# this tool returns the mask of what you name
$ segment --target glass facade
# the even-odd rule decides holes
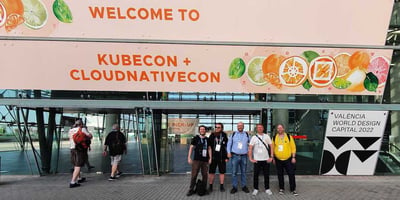
[[[247,131],[252,134],[257,123],[264,123],[267,132],[274,135],[276,123],[285,123],[287,132],[296,136],[305,136],[306,139],[296,139],[298,150],[298,174],[320,174],[320,168],[328,115],[329,110],[389,110],[389,116],[387,121],[375,174],[380,175],[400,175],[400,169],[400,50],[399,46],[400,42],[400,3],[395,2],[385,47],[374,47],[381,48],[394,49],[388,80],[382,96],[344,95],[271,94],[265,93],[194,93],[160,92],[76,91],[42,90],[0,90],[0,141],[1,173],[20,174],[66,173],[70,171],[68,131],[75,119],[82,118],[94,136],[89,154],[90,164],[96,167],[91,172],[106,172],[110,171],[109,160],[101,156],[102,145],[112,123],[119,123],[128,139],[128,153],[125,157],[122,166],[127,173],[145,174],[184,173],[190,171],[190,166],[185,164],[190,138],[183,145],[181,140],[183,136],[170,133],[168,127],[168,120],[177,118],[198,119],[198,123],[207,127],[209,132],[213,131],[214,123],[223,122],[226,133],[233,133],[238,122],[243,122]]]

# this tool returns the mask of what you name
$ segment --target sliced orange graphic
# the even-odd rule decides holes
[[[310,63],[309,76],[309,80],[312,85],[316,87],[323,87],[327,86],[332,83],[332,82],[335,78],[337,75],[337,66],[334,59],[332,57],[328,56],[320,56],[315,59]]]
[[[337,77],[341,77],[345,75],[351,71],[351,68],[349,66],[349,60],[351,55],[348,53],[341,53],[337,55],[334,58],[335,61],[338,69]]]
[[[6,14],[6,10],[3,4],[0,2],[0,27],[1,27],[5,24],[7,15]]]
[[[5,25],[6,31],[10,31],[18,26],[24,22],[23,13],[24,15],[24,7],[21,0],[0,0],[0,4],[5,8],[6,12],[6,20]]]
[[[307,60],[306,62],[303,58],[296,56],[292,57],[290,57],[284,60],[281,64],[279,70],[279,77],[280,81],[283,85],[291,87],[295,87],[302,84],[306,79],[307,77],[308,69]]]
[[[282,87],[282,83],[280,81],[279,76],[275,73],[268,73],[264,74],[264,79],[272,85],[274,85],[276,88],[281,89]]]

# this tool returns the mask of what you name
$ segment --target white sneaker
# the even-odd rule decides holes
[[[256,189],[254,189],[253,193],[251,194],[255,196],[256,194],[257,196],[258,190]]]
[[[273,194],[271,190],[269,189],[268,188],[265,192],[269,195],[272,195]]]

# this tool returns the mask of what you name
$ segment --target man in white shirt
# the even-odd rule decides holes
[[[272,142],[270,136],[264,133],[264,126],[261,124],[257,124],[256,127],[257,134],[253,136],[250,141],[248,155],[250,162],[254,163],[254,175],[253,179],[254,187],[253,195],[257,195],[259,189],[258,184],[258,180],[259,174],[262,170],[264,177],[264,181],[265,191],[268,195],[272,195],[269,185],[269,176],[270,164],[273,158],[273,151]]]

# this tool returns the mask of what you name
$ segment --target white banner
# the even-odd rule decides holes
[[[197,126],[198,128],[199,119],[195,119],[179,118],[171,118],[173,119],[168,119],[168,125],[169,133],[172,134],[180,135],[189,134],[195,135],[197,133],[196,130]]]
[[[321,163],[320,173],[324,175],[372,175],[374,174],[383,135],[385,129],[388,111],[370,111],[348,110],[330,110],[326,130],[323,155]]]

